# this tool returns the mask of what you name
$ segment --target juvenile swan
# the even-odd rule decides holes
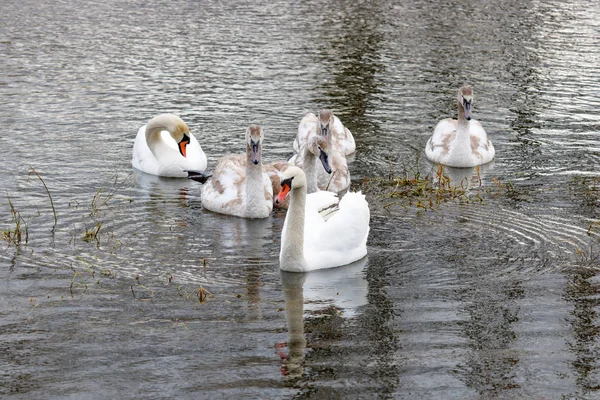
[[[312,206],[306,199],[307,182],[304,172],[298,167],[290,166],[282,173],[281,184],[282,189],[275,201],[281,201],[289,193],[291,197],[281,236],[280,269],[292,272],[303,272],[346,265],[362,258],[367,254],[366,242],[368,237],[370,214],[369,207],[364,195],[359,192],[349,192],[339,201],[338,208],[330,212],[326,219],[316,205]]]
[[[346,151],[350,149],[342,145],[344,142],[337,133],[347,131],[352,143],[352,151],[354,151],[354,140],[351,134],[329,110],[321,110],[319,113],[319,118],[310,113],[305,115],[299,124],[298,131],[294,144],[294,149],[298,152],[289,161],[290,164],[295,165],[301,168],[308,174],[306,167],[311,168],[313,163],[311,159],[306,159],[307,154],[306,147],[311,145],[316,138],[325,139],[328,149],[328,158],[330,170],[327,170],[324,165],[316,167],[316,177],[318,188],[322,190],[328,190],[335,193],[343,191],[350,185],[351,181],[346,156]],[[307,175],[309,186],[312,185],[312,175]],[[336,128],[336,120],[340,127]],[[345,145],[349,147],[347,140]],[[311,186],[308,192],[311,193]]]
[[[471,110],[473,99],[472,87],[464,86],[458,90],[458,120],[448,118],[441,121],[436,125],[433,135],[429,140],[425,149],[427,158],[431,161],[453,167],[472,167],[487,163],[494,158],[495,150],[492,144],[488,139],[485,131],[479,122],[471,118]]]
[[[132,167],[149,174],[166,177],[187,177],[186,170],[205,170],[207,166],[207,158],[196,138],[190,133],[189,129],[183,120],[174,114],[162,114],[153,118],[145,125],[139,129],[133,146]]]
[[[329,145],[325,138],[320,136],[314,136],[309,139],[308,144],[303,147],[303,170],[305,173],[307,184],[307,193],[312,194],[319,191],[317,183],[318,178],[317,171],[318,166],[322,165],[323,169],[328,173],[332,171],[329,165]],[[290,166],[289,162],[282,161],[278,161],[265,165],[265,169],[271,178],[274,198],[278,195],[281,189],[280,182],[280,174]],[[282,209],[288,209],[288,197],[284,200],[274,204],[275,207]]]
[[[246,218],[268,218],[273,206],[273,192],[270,178],[263,168],[261,158],[262,144],[264,136],[261,126],[252,124],[248,127],[245,134],[246,146],[246,154],[224,156],[219,160],[212,176],[203,186],[201,196],[202,205],[207,209],[219,213],[233,215]],[[199,174],[194,171],[189,171],[190,178],[203,183],[209,178],[205,175]]]
[[[344,156],[354,153],[356,149],[355,140],[350,130],[345,127],[337,116],[335,116],[331,110],[323,109],[318,112],[318,117],[311,113],[307,113],[302,119],[299,125],[297,135],[293,145],[294,151],[299,152],[302,146],[307,143],[309,138],[314,135],[319,135],[327,138],[333,151],[337,152]]]

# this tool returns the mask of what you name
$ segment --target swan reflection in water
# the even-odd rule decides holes
[[[283,350],[285,343],[277,344],[278,353],[282,359],[281,373],[289,378],[297,378],[303,375],[304,369],[305,351],[307,343],[304,331],[304,311],[315,311],[329,307],[335,307],[343,318],[352,318],[359,314],[361,306],[367,304],[368,284],[365,278],[365,268],[368,262],[368,256],[362,259],[346,266],[302,273],[280,271],[284,290],[286,319],[288,331],[288,355]]]

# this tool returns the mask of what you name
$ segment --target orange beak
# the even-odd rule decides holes
[[[282,185],[281,189],[277,197],[276,198],[276,203],[278,204],[282,202],[290,191],[290,186],[286,184],[285,184],[283,185]]]
[[[186,157],[187,151],[187,146],[190,142],[190,139],[188,135],[186,134],[184,134],[182,140],[178,143],[180,154],[181,152],[182,156]]]

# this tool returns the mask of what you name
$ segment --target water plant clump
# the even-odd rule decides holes
[[[29,237],[27,221],[23,218],[21,214],[14,206],[12,202],[7,195],[11,211],[14,226],[13,226],[1,231],[1,239],[7,241],[9,246],[12,244],[19,247],[23,242],[26,246]]]
[[[431,173],[423,175],[419,170],[406,170],[400,175],[396,176],[390,175],[386,177],[366,178],[362,181],[360,190],[390,201],[384,207],[399,206],[407,208],[414,207],[418,209],[432,210],[442,203],[452,201],[467,202],[475,200],[481,203],[482,199],[477,191],[474,196],[468,182],[452,182],[444,172],[443,166],[439,165],[437,169]],[[481,180],[477,179],[480,187]]]
[[[102,222],[99,222],[96,226],[88,230],[86,227],[86,229],[83,238],[84,241],[89,242],[94,241],[99,242],[99,238],[98,235],[100,230],[102,226]]]

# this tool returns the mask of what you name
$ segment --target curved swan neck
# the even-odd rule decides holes
[[[280,258],[281,269],[288,271],[298,272],[302,272],[305,266],[304,251],[303,252],[304,242],[305,208],[306,202],[306,187],[302,186],[291,190],[290,196],[290,202],[286,216],[282,238]]]
[[[164,144],[162,140],[161,133],[164,130],[169,130],[167,126],[163,124],[148,124],[146,128],[146,133],[145,131],[147,145],[153,154],[155,154],[159,147],[170,148]]]
[[[317,158],[310,150],[307,145],[304,151],[304,155],[303,170],[305,174],[307,183],[307,187],[306,189],[307,193],[313,193],[318,191],[317,180]]]

